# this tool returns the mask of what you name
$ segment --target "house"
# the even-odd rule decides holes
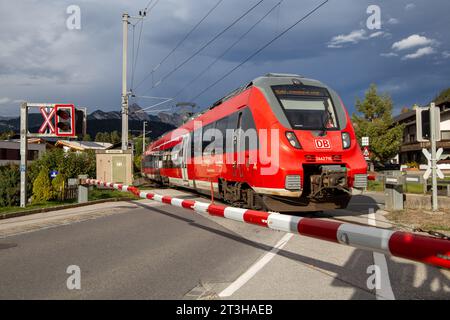
[[[82,141],[58,140],[55,145],[55,147],[64,148],[62,149],[66,152],[71,151],[79,152],[83,152],[89,150],[105,150],[110,149],[113,145],[110,143],[102,142]]]
[[[404,164],[410,162],[416,162],[420,164],[424,164],[427,162],[422,153],[422,148],[430,149],[430,142],[418,142],[416,135],[416,110],[411,110],[394,117],[394,124],[404,124],[405,126],[403,134],[403,142],[399,150],[398,159],[400,164]],[[441,157],[441,163],[450,162],[450,100],[441,102],[438,106],[440,110],[440,118],[441,140],[437,142],[437,148],[443,148],[444,151]]]
[[[6,140],[0,141],[0,166],[10,164],[20,164],[20,140],[16,139]],[[43,153],[45,153],[47,147],[47,143],[43,141],[35,139],[28,139],[28,163],[38,159],[42,157]]]

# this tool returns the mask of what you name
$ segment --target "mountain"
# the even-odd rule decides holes
[[[88,121],[93,120],[104,120],[117,119],[121,119],[121,115],[120,112],[117,111],[105,112],[101,110],[97,110],[87,116],[87,119]]]
[[[157,115],[149,115],[141,110],[140,106],[135,103],[129,106],[129,129],[131,133],[136,136],[142,134],[143,121],[147,121],[146,129],[152,132],[148,135],[154,139],[169,131],[174,129],[183,123],[183,116],[178,114],[161,113]],[[121,132],[121,113],[118,111],[111,111],[107,112],[100,110],[96,110],[87,116],[87,132],[93,139],[98,132],[109,132],[116,131]],[[19,132],[20,120],[17,116],[17,118],[4,119],[0,118],[0,132],[11,131]],[[43,120],[41,113],[30,113],[28,119],[30,132],[37,132]]]
[[[138,104],[134,103],[129,106],[129,121],[147,121],[162,122],[177,127],[181,126],[184,122],[187,116],[186,113],[177,113],[169,114],[171,113],[161,112],[156,115],[150,115],[143,111],[141,107]],[[97,110],[87,116],[88,121],[95,120],[110,120],[121,119],[121,113],[118,111],[113,111],[105,112],[101,110]]]
[[[184,123],[185,117],[183,114],[175,113],[171,114],[163,112],[159,112],[161,113],[158,113],[158,118],[159,118],[161,122],[167,123],[175,126],[178,127],[180,126]]]

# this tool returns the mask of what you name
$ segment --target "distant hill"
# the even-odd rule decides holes
[[[177,114],[160,113],[158,116],[148,114],[139,110],[143,110],[136,103],[129,106],[129,129],[133,135],[139,135],[142,131],[142,121],[147,121],[147,130],[152,131],[149,135],[153,140],[168,131],[172,130],[179,126],[183,123],[183,115]],[[87,116],[87,132],[93,139],[98,132],[104,132],[121,131],[121,113],[118,111],[111,111],[107,112],[100,110],[96,110]],[[19,132],[20,120],[17,116],[17,118],[0,118],[0,132],[11,131]],[[28,117],[30,132],[37,132],[43,120],[41,114],[35,113],[31,113]]]

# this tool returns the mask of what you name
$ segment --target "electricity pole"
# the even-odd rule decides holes
[[[28,146],[27,134],[28,126],[28,107],[26,102],[21,104],[20,113],[20,207],[24,208],[26,206],[27,202],[27,170]]]
[[[123,57],[122,66],[122,112],[121,110],[122,116],[122,150],[128,150],[128,103],[127,80],[127,64],[128,30],[128,20],[129,16],[126,12],[122,15],[123,29],[123,50],[122,59]]]
[[[145,146],[146,132],[145,132],[147,121],[144,121],[143,124],[143,140],[142,153],[144,156],[145,152]]]

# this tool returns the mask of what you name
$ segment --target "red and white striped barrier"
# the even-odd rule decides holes
[[[125,192],[130,192],[141,198],[153,200],[182,208],[194,210],[199,213],[212,215],[261,226],[276,230],[298,234],[323,240],[342,244],[366,250],[373,251],[450,269],[450,241],[401,231],[395,231],[373,227],[369,227],[346,223],[325,220],[300,217],[275,213],[258,211],[206,203],[192,200],[184,200],[168,196],[164,196],[149,192],[142,192],[136,187],[119,184],[108,183],[88,178],[85,183],[115,189]]]

